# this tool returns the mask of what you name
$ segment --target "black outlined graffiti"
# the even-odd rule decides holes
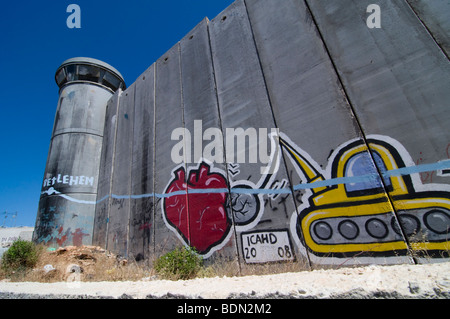
[[[293,163],[302,179],[309,184],[303,196],[303,204],[299,206],[299,215],[293,214],[291,220],[291,230],[297,243],[305,255],[307,250],[311,256],[326,257],[330,259],[358,255],[360,259],[369,256],[380,256],[387,257],[401,254],[406,255],[408,249],[405,238],[410,242],[411,249],[417,251],[425,250],[429,253],[436,252],[436,258],[448,252],[449,246],[450,216],[450,186],[441,184],[422,184],[416,167],[408,152],[400,143],[387,136],[375,135],[367,136],[368,147],[362,139],[351,140],[338,147],[330,156],[329,165],[324,170],[304,151],[296,145],[285,135],[281,135],[280,144]],[[361,254],[364,250],[368,254]]]

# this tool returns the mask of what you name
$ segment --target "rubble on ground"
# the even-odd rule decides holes
[[[37,280],[47,282],[78,280],[85,281],[90,281],[110,279],[111,275],[122,267],[127,265],[127,260],[100,247],[96,246],[66,246],[55,249],[50,248],[43,252],[41,257],[38,263],[33,270],[34,276]],[[39,280],[38,276],[42,276],[42,280]]]

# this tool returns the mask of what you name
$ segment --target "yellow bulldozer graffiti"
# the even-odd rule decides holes
[[[285,152],[307,187],[297,214],[293,215],[291,229],[294,229],[302,245],[311,253],[317,256],[342,257],[360,256],[362,251],[371,256],[393,256],[406,255],[409,249],[416,252],[427,251],[427,255],[433,257],[448,257],[450,245],[450,185],[434,184],[421,184],[420,179],[409,173],[407,168],[413,163],[409,155],[400,143],[388,137],[377,135],[368,136],[366,140],[358,139],[350,141],[340,146],[331,156],[327,169],[323,170],[309,155],[283,135],[279,139],[281,149]]]

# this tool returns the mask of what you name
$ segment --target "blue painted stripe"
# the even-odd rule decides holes
[[[294,186],[294,190],[309,189],[317,188],[326,187],[332,186],[340,184],[350,184],[355,183],[370,182],[379,181],[379,176],[376,174],[368,174],[366,175],[357,176],[351,177],[342,177],[309,183],[299,184]]]
[[[393,170],[387,171],[383,174],[384,177],[388,177],[399,176],[408,175],[416,173],[420,173],[433,171],[442,170],[450,168],[450,160],[446,160],[431,164],[424,164],[413,166],[401,168]]]
[[[196,194],[213,193],[223,193],[228,192],[228,188],[224,188],[210,189],[193,189],[189,188],[188,191],[188,193],[192,194]]]
[[[293,190],[302,190],[326,187],[342,184],[346,184],[368,182],[373,182],[380,181],[379,174],[368,174],[360,176],[335,178],[316,182],[296,184],[293,188]],[[450,169],[450,160],[446,160],[431,164],[424,164],[401,168],[383,172],[383,178],[409,175],[413,174],[448,169]],[[96,201],[85,201],[75,199],[63,194],[57,194],[71,201],[83,204],[98,204],[109,198],[118,199],[138,199],[154,197],[159,199],[180,195],[185,195],[187,191],[183,190],[166,194],[152,193],[136,195],[119,195],[115,194],[107,195]],[[287,194],[291,193],[291,188],[269,189],[233,188],[231,188],[230,193],[237,194]],[[230,191],[226,188],[195,189],[188,188],[188,193],[193,194],[226,193]]]
[[[282,194],[291,193],[291,190],[287,188],[277,189],[260,189],[240,188],[232,188],[230,192],[236,194]]]

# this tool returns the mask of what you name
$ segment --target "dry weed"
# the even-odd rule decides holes
[[[7,277],[10,281],[16,281],[55,282],[62,281],[74,280],[81,281],[123,281],[127,280],[134,281],[153,275],[152,271],[142,263],[130,262],[100,248],[95,246],[84,246],[78,247],[72,246],[68,246],[51,251],[47,249],[41,249],[38,262],[34,268],[28,272]],[[6,278],[6,274],[0,274],[2,278]]]

